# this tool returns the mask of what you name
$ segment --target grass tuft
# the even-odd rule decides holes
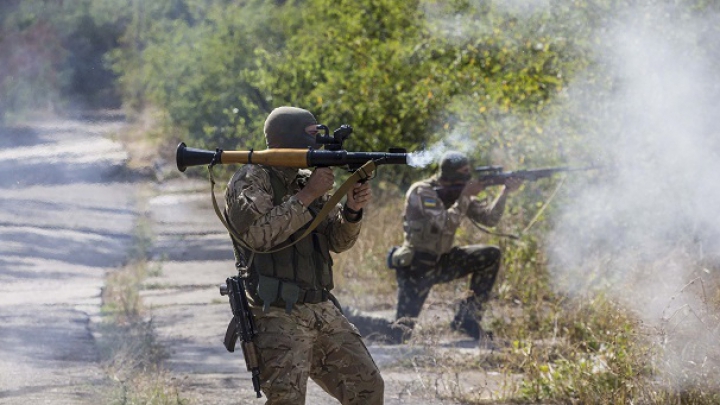
[[[103,321],[98,328],[99,336],[98,341],[104,370],[114,383],[112,389],[106,395],[106,403],[114,405],[187,405],[187,400],[182,398],[178,390],[179,383],[162,367],[163,361],[168,357],[166,352],[156,339],[152,318],[148,318],[145,314],[140,293],[143,281],[148,275],[156,273],[158,269],[149,267],[146,258],[152,244],[149,221],[141,216],[135,227],[134,242],[129,252],[130,261],[122,268],[108,274],[102,296]]]

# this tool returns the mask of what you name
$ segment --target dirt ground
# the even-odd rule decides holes
[[[208,180],[178,174],[174,161],[158,159],[139,163],[133,159],[135,143],[117,141],[117,134],[125,130],[124,121],[113,118],[87,120],[56,120],[0,130],[0,189],[0,319],[0,404],[50,403],[60,405],[102,403],[100,393],[107,382],[103,372],[93,331],[100,314],[100,294],[106,274],[125,264],[136,220],[141,216],[149,218],[153,235],[149,266],[156,271],[143,283],[142,302],[156,330],[157,338],[169,355],[164,364],[178,385],[179,396],[191,404],[263,404],[265,399],[256,399],[240,352],[228,353],[221,342],[231,315],[227,299],[219,294],[218,285],[233,274],[234,266],[229,237],[212,210]],[[368,341],[368,348],[381,369],[386,385],[386,404],[459,404],[459,394],[471,392],[488,399],[496,397],[513,378],[488,371],[458,372],[435,366],[437,356],[486,357],[490,352],[459,336],[449,335],[405,345],[389,345]],[[449,322],[450,313],[440,306],[425,312],[419,326]],[[321,405],[338,403],[310,381],[307,404]],[[353,297],[340,297],[344,304],[354,304]]]

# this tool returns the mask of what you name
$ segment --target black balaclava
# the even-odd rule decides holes
[[[466,182],[470,179],[470,175],[458,172],[459,169],[469,164],[469,160],[466,155],[455,151],[445,152],[441,159],[439,166],[440,168],[439,179],[444,181],[455,182]],[[441,187],[437,189],[438,196],[442,201],[446,209],[453,205],[460,196],[463,190],[463,186],[449,187]]]
[[[313,114],[306,110],[301,108],[284,106],[274,109],[268,116],[265,122],[264,129],[267,147],[268,149],[279,148],[295,148],[306,149],[310,147],[317,148],[315,137],[306,133],[305,128],[310,125],[316,125],[317,121]]]
[[[440,161],[440,179],[446,181],[467,181],[471,178],[468,174],[460,173],[457,170],[469,164],[469,160],[465,154],[455,151],[445,152]]]

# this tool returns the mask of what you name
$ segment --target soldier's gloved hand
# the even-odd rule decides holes
[[[466,196],[475,196],[483,190],[489,186],[482,182],[474,180],[469,180],[465,185],[461,193]]]
[[[366,183],[356,183],[353,188],[348,191],[346,203],[347,207],[354,211],[359,211],[363,208],[369,204],[372,199],[372,193],[370,185],[367,181]]]
[[[304,188],[299,191],[296,196],[305,207],[307,207],[316,199],[322,196],[333,188],[334,182],[334,174],[331,168],[327,167],[322,167],[315,169],[309,178],[307,183]]]

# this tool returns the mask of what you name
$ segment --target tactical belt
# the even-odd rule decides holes
[[[302,304],[303,303],[316,304],[322,302],[327,301],[329,297],[329,291],[324,289],[322,290],[305,290],[304,294],[301,293],[298,303]]]
[[[327,301],[331,295],[328,290],[322,289],[324,290],[301,290],[299,297],[296,304],[315,304]],[[286,306],[285,302],[282,298],[278,298],[276,301],[270,304],[271,306],[285,308]]]

